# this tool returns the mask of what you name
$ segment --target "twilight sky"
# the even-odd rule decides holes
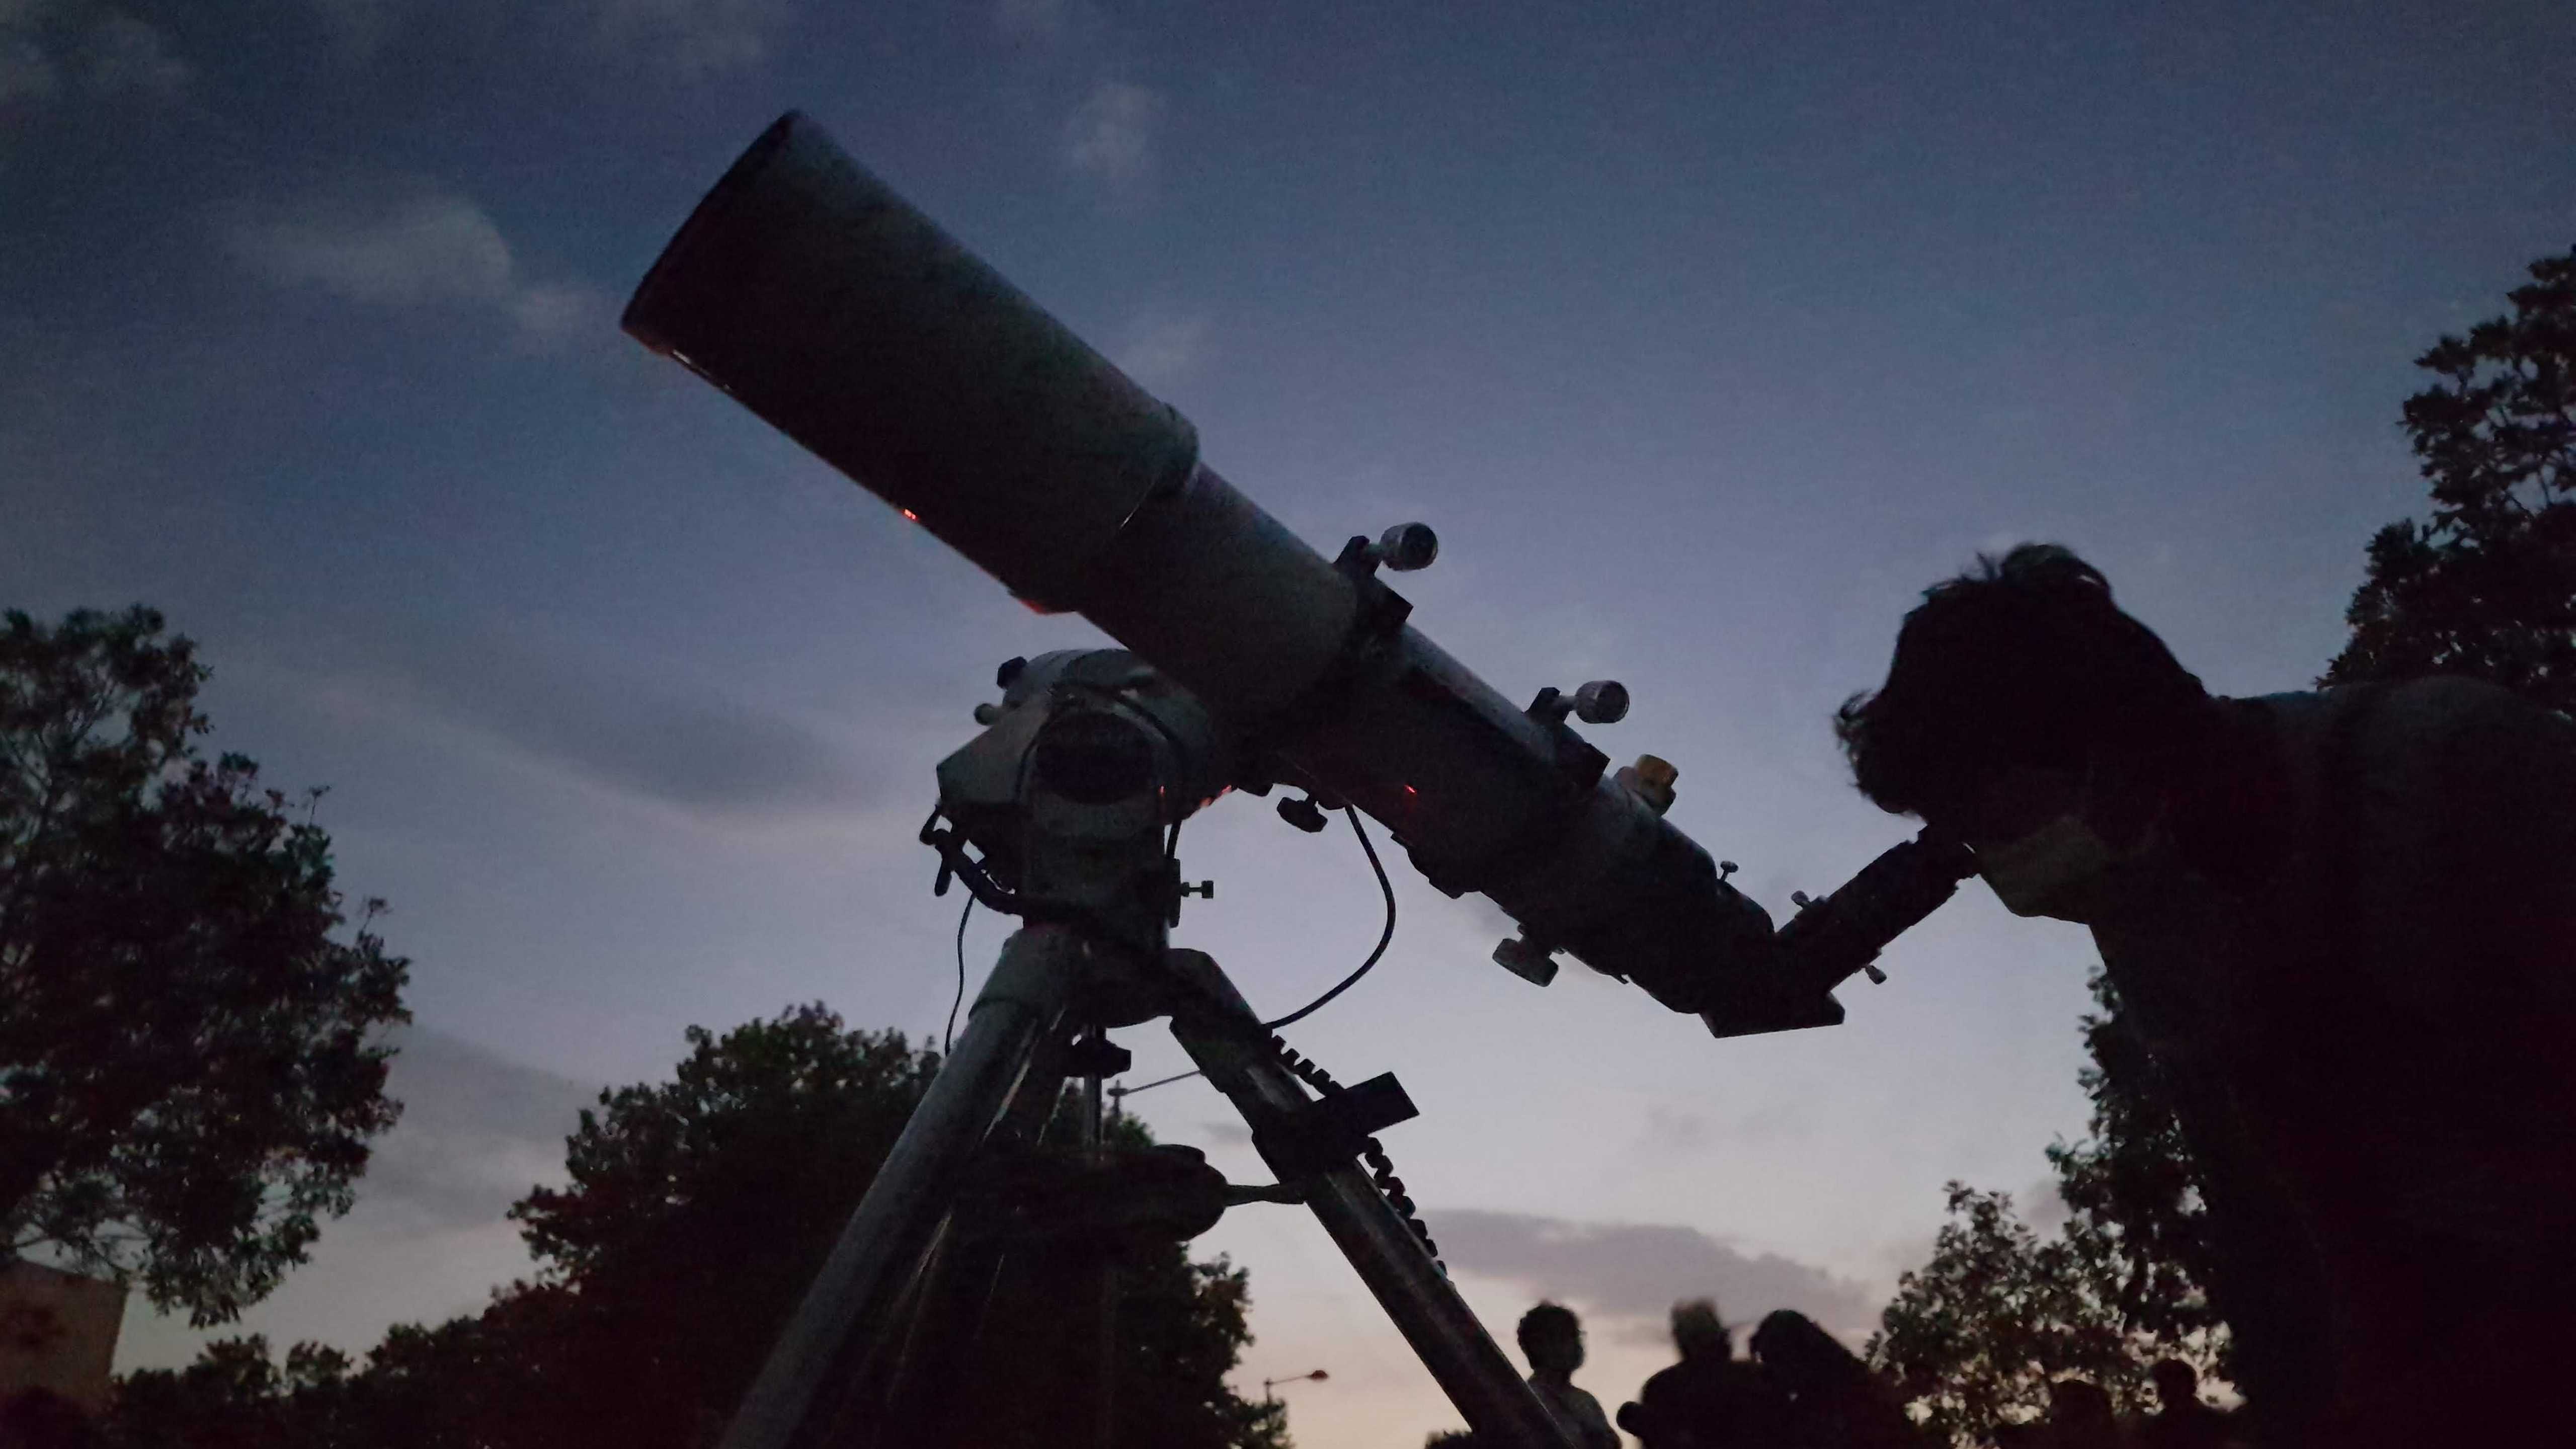
[[[1834,704],[1878,679],[1902,611],[1977,551],[2037,537],[2074,545],[2218,692],[2302,688],[2336,649],[2369,532],[2422,497],[2394,419],[2425,344],[2499,308],[2525,263],[2576,235],[2576,10],[2561,3],[1672,5],[724,0],[0,0],[0,603],[44,613],[149,600],[203,646],[217,746],[253,754],[282,786],[324,783],[345,886],[389,898],[420,1024],[395,1079],[411,1106],[353,1213],[247,1328],[365,1348],[388,1323],[465,1311],[527,1265],[501,1208],[557,1165],[572,1111],[597,1084],[664,1077],[691,1022],[720,1028],[820,997],[858,1024],[935,1031],[949,1004],[953,916],[912,833],[1000,658],[1094,639],[1078,620],[1032,618],[978,571],[613,326],[622,299],[700,194],[780,110],[805,108],[871,167],[1199,425],[1208,461],[1316,545],[1417,517],[1441,530],[1442,562],[1405,582],[1420,627],[1509,696],[1615,676],[1637,706],[1594,742],[1681,766],[1679,821],[1777,915],[1908,832],[1850,792],[1825,724]],[[1797,1305],[1856,1341],[1937,1226],[1944,1179],[2029,1189],[2053,1134],[2077,1134],[2084,934],[2010,918],[1977,886],[1891,950],[1889,986],[1849,988],[1843,1028],[1727,1042],[1578,967],[1539,992],[1487,962],[1500,915],[1397,874],[1405,918],[1386,964],[1291,1039],[1347,1080],[1395,1068],[1425,1113],[1386,1142],[1489,1327],[1550,1294],[1591,1317],[1594,1390],[1614,1405],[1660,1360],[1660,1313],[1675,1296],[1715,1292],[1732,1320]],[[1298,1373],[1291,1427],[1309,1449],[1409,1446],[1455,1419],[1308,1217],[1254,1206],[1199,1243],[1251,1267],[1256,1334],[1242,1381]],[[1191,826],[1185,866],[1222,886],[1179,935],[1223,960],[1258,1007],[1285,1011],[1348,969],[1377,935],[1377,891],[1345,832],[1304,837],[1238,797]],[[1135,1099],[1158,1133],[1262,1175],[1220,1098],[1196,1082]],[[191,1336],[135,1314],[123,1361],[175,1362]],[[1137,1029],[1137,1081],[1180,1069],[1176,1046]],[[1001,935],[987,918],[968,939],[979,973]]]

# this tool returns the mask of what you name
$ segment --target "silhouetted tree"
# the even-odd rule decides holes
[[[2157,1065],[2122,1016],[2121,1000],[2106,974],[2096,967],[2089,983],[2099,1010],[2080,1019],[2090,1063],[2079,1071],[2079,1082],[2092,1103],[2087,1138],[2071,1146],[2061,1141],[2046,1151],[2057,1177],[2056,1191],[2071,1213],[2070,1226],[2109,1271],[2110,1303],[2123,1327],[2202,1369],[2227,1377],[2233,1345],[2206,1293],[2214,1255],[2201,1174],[2185,1143]]]
[[[2047,1149],[2068,1218],[2053,1237],[2018,1220],[2008,1195],[1948,1184],[1948,1215],[1930,1263],[1904,1276],[1867,1350],[1872,1363],[1890,1373],[1928,1428],[1963,1443],[1991,1433],[1995,1425],[2044,1409],[2050,1379],[2074,1373],[2103,1385],[2126,1410],[2148,1403],[2148,1370],[2158,1358],[2179,1358],[2211,1377],[2226,1378],[2233,1341],[2205,1292],[2213,1250],[2200,1179],[2145,1047],[2120,1023],[2117,993],[2098,968],[2090,981],[2100,1012],[2081,1019],[2091,1063],[2078,1076],[2093,1104],[2087,1138]]]
[[[543,1265],[538,1279],[503,1290],[483,1312],[435,1328],[395,1328],[355,1373],[294,1383],[272,1378],[245,1414],[236,1371],[204,1385],[207,1415],[293,1431],[279,1442],[336,1449],[539,1449],[612,1442],[622,1449],[680,1449],[714,1442],[806,1283],[884,1158],[939,1064],[936,1054],[912,1050],[900,1033],[852,1030],[818,1004],[716,1035],[695,1027],[673,1080],[604,1092],[568,1142],[569,1185],[534,1190],[511,1211]],[[1223,1382],[1246,1342],[1247,1276],[1224,1263],[1192,1263],[1177,1243],[1130,1257],[1121,1275],[1118,1443],[1149,1449],[1285,1449],[1281,1408],[1243,1402]],[[189,1392],[184,1375],[130,1375],[110,1425],[120,1446],[160,1449],[165,1441],[141,1436],[137,1414]],[[1121,1120],[1115,1135],[1135,1144],[1149,1141],[1141,1126]],[[1028,1313],[1079,1311],[1071,1304],[1017,1305]]]
[[[2073,1221],[2056,1237],[2044,1237],[2016,1217],[2009,1193],[1978,1191],[1955,1181],[1946,1185],[1948,1216],[1926,1265],[1905,1274],[1865,1352],[1871,1365],[1889,1375],[1918,1423],[1939,1439],[1965,1445],[1990,1436],[1999,1425],[2033,1418],[2047,1405],[2047,1383],[2064,1374],[2081,1374],[2134,1401],[2144,1390],[2146,1365],[2157,1355],[2140,1356],[2116,1309],[2117,1271],[2099,1236]]]
[[[2435,506],[2429,522],[2399,521],[2381,530],[2369,545],[2369,574],[2347,611],[2354,636],[2323,677],[2327,684],[2443,672],[2483,678],[2561,711],[2576,711],[2576,250],[2531,264],[2532,283],[2508,294],[2513,311],[2440,340],[2416,362],[2441,380],[2405,402],[2404,423]]]
[[[194,1363],[181,1370],[138,1372],[120,1382],[114,1418],[114,1443],[134,1449],[273,1449],[289,1445],[353,1442],[337,1434],[350,1368],[344,1355],[310,1344],[295,1345],[282,1366],[273,1361],[265,1337],[253,1335],[211,1343]]]
[[[382,905],[370,900],[352,942],[331,939],[344,920],[325,833],[277,791],[259,789],[255,764],[233,753],[207,763],[194,744],[209,726],[194,704],[206,673],[186,638],[164,636],[162,616],[140,606],[114,616],[79,610],[50,629],[13,610],[0,630],[0,1254],[46,1250],[70,1268],[137,1280],[158,1307],[186,1309],[199,1326],[233,1319],[304,1258],[320,1217],[346,1212],[372,1136],[395,1121],[377,1029],[408,1018],[400,1001],[408,967],[364,927]]]

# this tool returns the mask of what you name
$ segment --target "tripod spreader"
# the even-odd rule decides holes
[[[1285,1179],[1330,1169],[1362,1155],[1375,1132],[1419,1116],[1418,1110],[1392,1074],[1382,1075],[1325,1095],[1253,1129],[1255,1146],[1266,1162]]]

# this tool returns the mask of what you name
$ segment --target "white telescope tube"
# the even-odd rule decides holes
[[[1287,776],[1351,801],[1386,825],[1441,890],[1487,892],[1544,948],[1562,948],[1729,1033],[1840,1020],[1830,996],[1778,960],[1768,915],[1721,880],[1707,853],[1604,771],[1608,761],[1562,722],[1520,710],[1405,622],[1409,608],[1361,565],[1328,561],[1198,461],[1196,431],[847,156],[811,122],[791,112],[762,135],[703,201],[643,281],[623,318],[630,334],[677,359],[942,538],[1028,601],[1078,611],[1191,692]]]

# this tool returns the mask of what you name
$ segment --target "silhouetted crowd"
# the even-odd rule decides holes
[[[1710,1299],[1677,1303],[1669,1321],[1680,1361],[1648,1378],[1634,1401],[1621,1404],[1614,1421],[1648,1449],[1932,1449],[1933,1440],[1909,1418],[1896,1391],[1837,1339],[1805,1315],[1784,1309],[1765,1316],[1747,1338],[1748,1357],[1736,1357],[1733,1336]],[[2051,1383],[2049,1410],[2037,1421],[2002,1427],[1991,1441],[2000,1449],[2250,1449],[2228,1414],[2201,1400],[2196,1372],[2186,1363],[2168,1358],[2150,1371],[2159,1406],[2153,1413],[2121,1419],[2103,1387],[2074,1376]],[[1571,1382],[1585,1358],[1581,1321],[1563,1305],[1542,1302],[1522,1317],[1517,1330],[1532,1389],[1582,1449],[1624,1449],[1595,1396]],[[1450,1436],[1432,1442],[1461,1449],[1473,1439]]]

